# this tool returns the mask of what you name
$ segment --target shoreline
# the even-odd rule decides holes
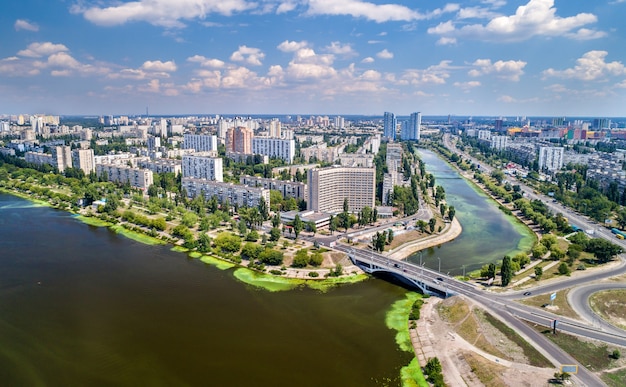
[[[396,260],[403,260],[408,258],[413,253],[443,244],[451,241],[457,238],[462,232],[462,226],[455,216],[451,222],[446,223],[446,228],[439,233],[434,235],[430,235],[425,238],[414,240],[403,244],[385,254],[388,258]]]

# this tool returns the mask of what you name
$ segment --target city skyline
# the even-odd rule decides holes
[[[148,106],[153,115],[215,112],[261,114],[295,112],[335,115],[381,115],[386,110],[403,117],[420,110],[425,116],[439,115],[530,116],[625,116],[623,102],[626,96],[625,33],[620,28],[620,17],[626,6],[625,0],[574,3],[561,0],[479,0],[455,2],[368,1],[351,0],[340,3],[328,0],[276,1],[165,0],[36,2],[29,0],[0,7],[4,41],[0,51],[0,113],[15,114],[30,112],[65,115],[80,114],[143,114]]]

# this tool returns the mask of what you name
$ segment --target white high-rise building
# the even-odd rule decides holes
[[[90,174],[91,172],[95,172],[95,160],[94,153],[93,149],[77,149],[73,151],[73,167],[79,169],[83,170],[86,175]]]
[[[212,157],[207,153],[197,153],[183,156],[182,163],[182,177],[190,177],[198,179],[204,179],[223,182],[223,159],[216,157]]]
[[[59,172],[63,172],[67,168],[71,168],[73,164],[72,163],[72,155],[70,146],[57,146],[52,148],[52,155],[55,162],[55,166],[58,168]]]
[[[156,149],[161,147],[161,138],[157,136],[148,136],[147,141],[147,147],[149,152],[154,152]]]
[[[344,200],[347,199],[349,212],[356,213],[360,211],[366,206],[373,209],[375,205],[375,196],[376,192],[375,183],[375,168],[347,167],[332,166],[327,168],[313,168],[308,171],[308,209],[314,211],[323,212],[338,213],[343,212]]]
[[[252,153],[255,154],[265,155],[271,158],[272,157],[280,158],[288,163],[292,163],[295,156],[295,139],[286,139],[263,137],[254,137],[252,140]]]
[[[560,170],[563,166],[564,147],[539,147],[539,155],[538,162],[540,170],[544,168],[551,172]]]
[[[345,122],[344,118],[340,116],[336,116],[333,121],[334,121],[334,127],[338,129],[344,129],[345,127]]]
[[[197,152],[218,151],[217,136],[213,135],[202,135],[188,134],[184,134],[183,149],[193,149]]]
[[[277,119],[272,119],[269,124],[269,137],[277,138],[281,138],[281,122]]]
[[[397,120],[394,113],[386,112],[384,113],[383,124],[384,128],[383,132],[383,136],[388,140],[396,140],[396,134]]]
[[[404,129],[402,135],[402,140],[420,140],[421,122],[421,112],[417,112],[411,114],[408,121],[405,124]]]
[[[503,136],[499,135],[501,136],[491,136],[490,141],[490,147],[493,149],[499,150],[503,150],[507,148],[508,142],[508,136]]]

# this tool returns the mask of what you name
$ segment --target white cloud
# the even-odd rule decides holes
[[[379,23],[391,21],[409,21],[423,19],[423,16],[417,12],[405,6],[393,4],[386,4],[380,5],[359,0],[344,0],[340,1],[334,0],[309,0],[309,8],[307,13],[311,15],[347,15],[358,18],[364,18]]]
[[[277,47],[280,51],[287,52],[295,52],[299,50],[308,46],[308,42],[306,41],[302,41],[298,42],[294,41],[290,41],[286,40],[278,45]]]
[[[469,71],[469,75],[473,77],[494,74],[499,78],[514,81],[519,81],[520,76],[524,74],[523,70],[527,63],[523,61],[512,61],[514,60],[505,61],[499,60],[493,64],[490,59],[478,59],[472,64],[475,68]]]
[[[108,26],[121,25],[129,22],[140,21],[147,22],[154,25],[169,28],[179,28],[184,27],[184,20],[203,19],[208,15],[214,13],[227,16],[255,8],[258,3],[241,0],[137,0],[104,7],[95,6],[87,7],[76,5],[71,8],[72,13],[81,14],[89,21],[97,25]]]
[[[25,66],[20,58],[16,57],[8,57],[0,60],[0,73],[12,77],[17,76],[21,77],[32,76],[40,74],[40,70],[38,68],[34,68],[30,66]]]
[[[262,65],[261,60],[266,56],[259,48],[248,47],[244,45],[238,47],[240,48],[231,55],[230,60],[240,62],[244,62],[251,65],[258,66]]]
[[[548,69],[543,72],[544,78],[553,77],[576,79],[587,81],[602,80],[609,76],[620,76],[626,74],[626,67],[620,62],[614,61],[609,63],[605,62],[605,58],[609,53],[605,51],[594,50],[586,53],[580,58],[577,59],[575,67],[563,70]]]
[[[195,56],[188,58],[187,61],[192,62],[199,63],[201,67],[221,68],[225,66],[225,62],[222,61],[218,59],[213,59],[198,55],[195,55]]]
[[[470,81],[466,82],[457,82],[453,83],[453,87],[454,86],[461,89],[465,92],[469,92],[470,89],[481,86],[481,83],[478,81]]]
[[[157,72],[175,72],[177,69],[175,62],[171,61],[164,62],[156,60],[158,61],[147,61],[142,64],[141,69],[148,71]]]
[[[38,58],[50,55],[55,53],[68,51],[68,49],[65,45],[61,44],[54,44],[50,42],[44,42],[40,43],[36,42],[30,44],[27,49],[19,51],[16,55],[33,58]]]
[[[357,55],[357,54],[353,49],[350,44],[341,44],[340,42],[334,41],[336,42],[331,42],[331,45],[325,47],[326,51],[336,55],[339,55],[348,57]]]
[[[447,78],[449,78],[451,69],[449,65],[451,61],[443,60],[438,65],[430,66],[424,70],[414,69],[405,70],[400,79],[396,81],[394,77],[388,78],[389,81],[395,82],[400,85],[410,85],[419,86],[427,84],[445,84]]]
[[[21,19],[17,19],[14,24],[15,31],[19,31],[23,30],[35,32],[39,31],[39,27],[36,23],[32,23],[26,20]]]
[[[615,87],[620,88],[626,88],[626,80],[623,80],[623,81],[615,85]]]
[[[392,59],[394,56],[394,54],[390,52],[386,49],[384,49],[376,54],[377,57],[381,59]]]
[[[438,45],[452,45],[457,43],[457,39],[456,38],[442,37],[435,43]]]
[[[374,58],[370,57],[368,57],[364,58],[361,62],[362,63],[373,63],[375,61]]]
[[[310,48],[303,48],[296,52],[292,61],[290,61],[286,71],[287,76],[296,80],[307,79],[314,79],[333,77],[337,72],[332,66],[334,60],[334,56],[329,54],[323,55],[316,54],[314,50]]]
[[[490,41],[523,41],[535,36],[562,36],[582,40],[594,39],[605,36],[604,32],[586,29],[581,27],[597,22],[597,17],[589,13],[580,13],[574,16],[566,17],[557,16],[553,0],[529,0],[527,4],[518,7],[514,15],[493,17],[486,25],[479,24],[465,25],[459,29],[450,21],[442,23],[435,27],[427,29],[429,34],[441,35],[450,38],[457,38],[462,37]]]
[[[289,1],[284,1],[278,6],[276,10],[276,14],[280,14],[289,12],[295,9],[297,5],[295,2]]]

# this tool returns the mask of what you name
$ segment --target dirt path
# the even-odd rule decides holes
[[[416,329],[411,329],[410,334],[416,355],[420,363],[424,366],[430,357],[438,357],[443,367],[445,382],[451,386],[484,386],[466,359],[467,356],[477,358],[496,375],[495,385],[505,385],[511,387],[528,387],[541,385],[541,381],[546,381],[552,377],[556,369],[535,367],[520,362],[510,361],[488,353],[474,346],[455,333],[450,325],[440,317],[436,307],[443,300],[432,297],[427,299],[421,310],[421,318],[417,322]]]

